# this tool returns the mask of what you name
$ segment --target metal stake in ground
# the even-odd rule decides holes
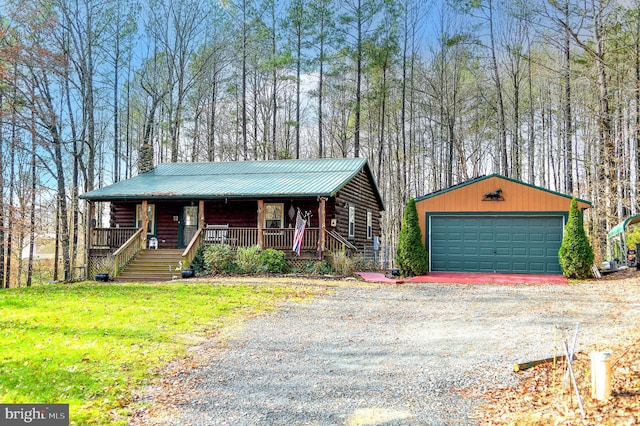
[[[569,352],[568,356],[571,362],[572,361],[574,360],[576,344],[577,342],[578,333],[580,328],[580,322],[576,323],[576,328],[570,353]],[[565,375],[563,385],[566,389],[569,385],[569,371],[568,369]]]
[[[566,340],[563,340],[563,345],[565,352],[566,357],[568,364],[568,370],[570,374],[576,395],[578,399],[579,406],[583,419],[585,416],[584,408],[582,402],[574,372],[573,372],[571,356],[570,358],[569,353],[568,346]]]

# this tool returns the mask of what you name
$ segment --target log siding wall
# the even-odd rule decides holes
[[[327,229],[333,229],[344,237],[348,237],[349,213],[349,205],[355,205],[355,237],[350,239],[359,250],[362,250],[364,246],[373,244],[373,239],[367,239],[367,211],[372,211],[372,236],[381,236],[380,219],[382,207],[379,205],[372,185],[365,171],[361,170],[344,188],[340,190],[331,204],[334,209],[327,208]],[[334,217],[338,220],[335,228],[330,226],[330,220]]]

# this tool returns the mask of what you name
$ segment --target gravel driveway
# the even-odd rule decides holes
[[[604,282],[600,284],[560,285],[406,285],[396,286],[341,284],[329,295],[315,298],[310,302],[288,303],[278,311],[251,319],[229,339],[210,345],[206,352],[206,364],[171,381],[171,397],[166,396],[166,390],[150,389],[150,408],[136,417],[135,424],[209,425],[474,425],[474,411],[482,402],[481,393],[488,389],[513,385],[517,379],[512,364],[552,356],[556,347],[560,353],[562,335],[571,341],[577,321],[581,323],[577,351],[588,351],[595,342],[616,342],[624,339],[627,329],[636,328],[640,317],[640,294],[635,283],[620,284]]]

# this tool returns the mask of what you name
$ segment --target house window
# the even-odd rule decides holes
[[[373,231],[372,227],[373,219],[373,215],[372,211],[368,210],[367,209],[366,227],[366,231],[367,239],[370,240],[373,238]]]
[[[348,237],[351,238],[355,238],[355,206],[351,204],[350,204],[348,208]]]
[[[147,235],[155,235],[155,204],[147,204],[147,214],[149,222],[148,221]],[[141,203],[136,205],[135,226],[139,229],[142,225],[142,207]]]
[[[284,203],[264,203],[265,215],[265,221],[264,228],[284,228]]]

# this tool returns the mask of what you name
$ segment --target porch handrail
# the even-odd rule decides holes
[[[205,235],[203,228],[198,228],[198,229],[192,238],[189,244],[185,249],[182,255],[181,261],[182,269],[188,269],[191,263],[195,257],[198,249],[203,244]]]
[[[348,249],[352,250],[354,252],[358,251],[357,247],[341,235],[335,231],[327,230],[326,233],[330,237],[327,242],[327,248],[331,251],[338,251],[338,250],[342,251]]]
[[[140,251],[145,247],[146,239],[146,235],[143,228],[139,228],[120,248],[118,248],[114,254],[113,277],[115,278],[119,273],[137,254]]]

